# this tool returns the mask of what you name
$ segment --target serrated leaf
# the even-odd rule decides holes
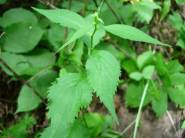
[[[4,28],[16,23],[26,23],[30,25],[37,24],[38,21],[36,17],[33,13],[28,10],[21,8],[15,8],[11,9],[7,11],[4,13],[2,18],[1,19],[0,26],[4,27]]]
[[[34,48],[36,47],[42,36],[43,32],[43,31],[39,26],[35,25],[31,25],[23,23],[16,23],[18,24],[14,24],[6,28],[5,29],[5,35],[4,42],[5,40],[3,47],[6,51],[17,53],[24,53],[30,51]]]
[[[82,28],[82,27],[86,26],[85,20],[79,15],[74,12],[70,11],[71,10],[61,9],[54,9],[50,10],[42,9],[32,8],[36,11],[45,16],[50,20],[55,23],[59,23],[62,26],[71,28],[76,29]]]
[[[143,77],[143,75],[139,72],[131,72],[133,73],[129,74],[129,76],[132,80],[133,79],[137,81],[140,81]]]
[[[49,110],[48,115],[51,120],[51,124],[49,128],[43,133],[42,137],[45,138],[65,138],[69,135],[68,133],[68,129],[71,123],[73,123],[75,118],[80,110],[80,108],[87,107],[90,103],[92,99],[92,90],[88,83],[86,79],[82,74],[74,73],[63,74],[59,79],[58,77],[57,82],[53,84],[50,88],[48,92],[48,98],[50,102],[49,106],[48,107]]]
[[[88,77],[88,80],[90,84],[93,88],[97,95],[98,97],[99,95],[100,99],[108,109],[111,114],[116,121],[117,121],[117,117],[115,112],[113,98],[115,92],[118,84],[120,72],[120,67],[119,63],[113,55],[106,51],[101,50],[98,50],[94,51],[87,61],[86,66],[87,73]]]
[[[154,72],[155,67],[152,65],[148,65],[150,66],[147,66],[143,69],[142,74],[145,79],[152,79],[152,76]]]
[[[128,39],[129,40],[143,42],[160,45],[167,46],[167,44],[164,44],[157,40],[158,39],[153,38],[147,34],[134,27],[126,25],[114,24],[113,25],[105,26],[106,31],[115,35],[124,39]]]

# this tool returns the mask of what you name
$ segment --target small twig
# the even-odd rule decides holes
[[[34,80],[36,77],[45,71],[52,67],[51,65],[48,66],[42,69],[38,72],[35,74],[30,78],[25,82],[28,82]]]
[[[175,123],[169,111],[167,111],[167,115],[173,128],[177,135],[177,130],[175,126]]]
[[[135,123],[136,120],[132,121],[121,133],[121,135],[122,135],[128,131]]]
[[[5,34],[5,32],[3,32],[0,34],[0,38],[2,38]]]
[[[109,0],[105,0],[105,2],[106,4],[113,14],[118,21],[118,22],[122,24],[123,22],[121,18],[112,7],[108,1]]]
[[[53,4],[48,1],[42,0],[38,0],[39,2],[45,5],[50,7],[51,8],[56,9],[57,7],[53,5]]]
[[[38,91],[33,88],[30,83],[22,79],[9,65],[1,58],[0,57],[0,62],[10,71],[13,73],[14,77],[15,77],[19,80],[24,84],[33,90],[34,94],[38,96],[42,101],[45,105],[46,104],[45,99],[40,95]]]

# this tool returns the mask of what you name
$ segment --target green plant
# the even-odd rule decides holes
[[[107,1],[102,0],[94,13],[88,11],[87,14],[83,13],[83,6],[94,10],[96,6],[87,6],[81,1],[75,1],[75,4],[70,6],[71,10],[67,10],[68,2],[65,1],[63,5],[66,9],[56,9],[50,10],[33,8],[36,13],[30,11],[22,8],[17,8],[6,11],[0,19],[0,25],[4,33],[1,37],[0,42],[2,51],[0,55],[0,65],[4,71],[14,79],[19,79],[23,84],[18,97],[16,113],[29,112],[34,110],[40,107],[41,103],[48,107],[47,118],[49,122],[48,126],[43,132],[39,132],[35,137],[50,138],[84,138],[92,138],[96,137],[105,138],[117,138],[121,137],[119,133],[113,130],[112,126],[112,122],[119,122],[115,111],[114,102],[114,96],[118,86],[123,82],[128,86],[125,97],[126,106],[132,108],[139,108],[134,131],[134,138],[136,137],[143,106],[151,104],[153,110],[158,118],[167,111],[168,105],[168,98],[178,106],[184,107],[185,88],[184,87],[185,80],[184,67],[176,60],[168,60],[160,53],[156,53],[153,47],[138,55],[136,53],[130,45],[136,43],[128,43],[129,40],[139,42],[149,43],[156,46],[159,45],[169,48],[169,44],[165,44],[134,27],[126,24],[143,23],[149,23],[153,16],[154,10],[161,9],[158,4],[150,1],[144,0],[139,1],[132,4],[128,3],[122,6],[122,2],[112,1],[105,5]],[[107,117],[94,113],[86,113],[88,107],[92,101],[93,95],[96,95],[108,110],[111,115]],[[183,31],[184,24],[180,15],[174,14],[170,19],[175,28],[181,33],[178,36],[179,40],[177,45],[184,48]],[[169,14],[170,1],[165,1],[164,6],[161,12],[161,21]],[[17,128],[17,126],[4,131],[3,134],[13,133],[14,138],[14,132]],[[106,20],[110,12],[110,5],[113,7],[112,12],[116,14],[116,18],[110,15],[110,20]],[[126,72],[125,76],[126,80],[120,80],[121,71]],[[25,127],[20,133],[26,135],[25,123],[20,125]],[[129,11],[128,14],[123,14],[125,7]],[[33,124],[29,122],[30,118],[27,118],[31,128]],[[76,13],[81,13],[85,16],[82,16]],[[178,21],[175,20],[178,16]]]
[[[35,123],[36,125],[36,120],[31,116],[26,115],[17,122],[15,124],[4,130],[2,134],[0,134],[1,137],[4,138],[10,137],[19,138],[26,138],[28,136],[27,133],[28,129],[32,127]]]
[[[97,35],[99,30],[103,28],[105,32],[106,31],[122,38],[137,41],[145,42],[167,46],[168,45],[164,44],[133,27],[125,25],[120,25],[116,24],[114,25],[104,26],[102,21],[99,17],[99,12],[89,16],[89,18],[85,19],[78,15],[70,11],[60,9],[52,10],[48,10],[34,9],[44,15],[52,21],[61,25],[65,27],[72,28],[77,30],[72,36],[57,52],[59,52],[68,46],[68,45],[77,40],[85,37],[90,39],[90,43],[87,43],[88,55],[86,56],[85,63],[80,66],[77,71],[79,73],[72,73],[68,71],[61,75],[54,84],[50,87],[48,97],[51,102],[49,105],[49,111],[48,115],[51,120],[51,124],[43,133],[42,137],[60,137],[62,133],[62,135],[67,138],[69,129],[68,128],[70,124],[74,122],[73,120],[81,108],[86,107],[90,104],[93,90],[107,108],[111,114],[114,120],[118,122],[114,109],[113,100],[113,96],[117,87],[120,73],[119,63],[113,55],[107,51],[101,50],[96,49],[95,40],[98,39],[102,40],[102,36]],[[73,100],[70,99],[73,95]],[[69,106],[69,100],[71,104]],[[64,108],[61,108],[61,104]],[[141,37],[136,37],[139,35]]]
[[[179,98],[183,95],[184,91],[183,88],[184,90],[183,84],[185,83],[184,76],[184,70],[182,65],[177,61],[170,61],[166,62],[160,54],[153,54],[152,52],[148,51],[138,56],[136,60],[131,60],[129,64],[123,64],[123,67],[128,71],[129,71],[132,65],[133,64],[137,65],[135,69],[127,73],[131,74],[128,76],[133,80],[129,82],[127,92],[125,97],[127,106],[135,108],[140,106],[139,105],[140,101],[144,87],[145,84],[148,79],[150,80],[149,84],[150,83],[144,104],[145,106],[146,104],[151,103],[152,104],[152,108],[158,117],[162,115],[166,112],[167,108],[167,95],[169,95],[170,99],[178,105],[183,106],[184,106],[183,100],[179,100],[184,98]],[[177,68],[172,68],[175,67]]]
[[[185,36],[184,35],[185,28],[184,27],[184,22],[182,18],[179,13],[175,12],[173,14],[169,16],[169,22],[178,33],[177,36],[177,41],[176,45],[182,48],[183,50],[184,48],[185,43],[184,40]]]

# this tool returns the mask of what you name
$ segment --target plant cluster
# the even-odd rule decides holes
[[[24,8],[12,8],[4,12],[0,19],[0,25],[2,32],[0,42],[1,47],[0,60],[0,66],[12,79],[21,80],[23,84],[18,97],[16,114],[26,113],[30,113],[38,108],[43,104],[47,106],[47,118],[49,122],[47,127],[35,135],[35,137],[48,138],[118,138],[123,136],[111,128],[113,123],[120,123],[115,111],[114,96],[119,86],[126,84],[127,88],[124,97],[125,104],[129,108],[139,108],[135,123],[134,138],[136,137],[141,113],[144,106],[151,105],[156,117],[160,117],[165,114],[168,109],[168,100],[172,101],[175,105],[181,108],[185,107],[185,72],[183,65],[175,58],[166,58],[164,52],[158,51],[158,47],[165,50],[174,48],[170,44],[166,44],[148,35],[148,25],[152,20],[155,9],[160,16],[160,21],[167,20],[177,32],[177,41],[176,46],[185,49],[184,30],[185,32],[184,22],[180,14],[176,11],[169,15],[171,4],[171,0],[165,0],[164,2],[145,0],[135,1],[101,0],[87,1],[88,5],[82,1],[69,1],[62,1],[62,8],[56,8],[51,5],[49,6],[54,9],[48,9],[43,5],[39,4],[29,10]],[[35,125],[36,121],[34,117],[26,114],[22,119],[2,132],[2,137],[26,138],[28,134],[27,130]],[[87,109],[93,100],[93,95],[99,98],[111,115],[105,116],[96,113],[88,113]],[[137,45],[145,48],[142,52],[137,52],[135,45]],[[183,4],[184,0],[176,0],[177,5]],[[143,28],[140,29],[133,27],[142,24]],[[0,0],[0,4],[5,4],[7,0]],[[179,54],[177,50],[176,54]]]

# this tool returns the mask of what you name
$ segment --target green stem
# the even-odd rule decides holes
[[[144,88],[141,100],[138,111],[136,118],[136,122],[135,120],[136,124],[135,122],[134,134],[133,138],[136,138],[139,124],[141,115],[141,113],[144,102],[147,92],[149,84],[149,80],[148,80]]]

